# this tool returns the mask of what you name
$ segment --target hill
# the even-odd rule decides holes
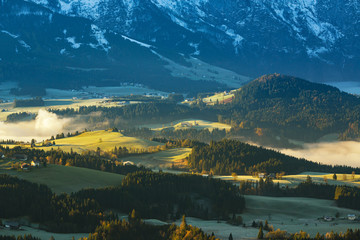
[[[60,148],[61,150],[70,152],[72,148],[72,150],[80,153],[87,150],[95,150],[99,147],[100,149],[105,151],[112,150],[116,147],[125,147],[129,149],[146,149],[150,147],[155,147],[163,145],[163,144],[156,142],[136,138],[132,137],[127,137],[118,132],[114,132],[106,130],[99,131],[85,132],[77,136],[64,138],[55,140],[56,144],[55,147]],[[48,147],[42,147],[40,149],[49,150],[55,146],[50,146]]]
[[[322,84],[313,83],[305,80],[290,76],[275,74],[263,76],[249,83],[240,89],[242,91],[236,91],[235,98],[232,105],[226,108],[224,115],[224,122],[230,123],[241,128],[266,128],[277,132],[279,136],[283,135],[289,138],[305,140],[315,140],[327,134],[334,133],[342,133],[341,138],[344,139],[355,138],[359,136],[358,125],[359,127],[360,99],[356,96],[345,93],[334,87]],[[348,128],[356,129],[355,135],[353,131],[349,131]]]
[[[247,174],[251,175],[259,173],[279,173],[283,172],[287,174],[297,174],[303,172],[316,172],[314,171],[323,172],[350,173],[353,171],[359,171],[359,169],[343,166],[336,166],[324,165],[306,160],[297,158],[282,154],[276,151],[259,147],[233,140],[223,140],[218,142],[212,142],[208,145],[202,145],[194,146],[191,153],[188,158],[188,162],[190,169],[199,172],[207,172],[214,175],[219,175],[235,173],[238,174]]]

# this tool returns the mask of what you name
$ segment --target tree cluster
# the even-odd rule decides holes
[[[238,174],[273,173],[279,173],[284,172],[288,174],[295,174],[307,171],[332,172],[346,172],[350,173],[356,169],[349,167],[324,165],[312,162],[304,159],[300,159],[282,154],[279,152],[255,146],[234,140],[225,140],[227,139],[217,142],[211,142],[207,145],[200,145],[193,148],[188,160],[189,167],[198,172],[209,172],[213,174],[227,174],[229,175],[234,172]]]

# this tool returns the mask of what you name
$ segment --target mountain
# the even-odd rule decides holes
[[[310,141],[314,141],[325,135],[335,133],[341,133],[341,139],[348,139],[359,138],[359,130],[356,137],[349,135],[349,128],[355,128],[359,126],[360,100],[358,97],[342,92],[338,89],[324,84],[320,84],[289,76],[277,74],[263,76],[247,84],[236,92],[234,102],[226,108],[226,112],[223,119],[235,126],[239,126],[243,129],[254,129],[261,128],[269,130],[287,138]]]
[[[62,79],[73,78],[85,83],[99,78],[118,82],[123,81],[123,71],[132,70],[126,81],[143,83],[152,87],[165,89],[164,85],[175,86],[176,91],[187,91],[199,85],[199,80],[206,80],[215,89],[239,86],[253,77],[272,72],[278,72],[297,76],[319,82],[344,81],[358,81],[360,74],[360,5],[359,1],[301,0],[293,2],[282,0],[258,0],[254,1],[242,0],[116,0],[4,0],[0,1],[1,40],[6,37],[5,31],[21,39],[36,33],[42,37],[49,34],[46,28],[58,29],[50,38],[38,45],[51,47],[58,46],[55,53],[42,53],[35,58],[40,59],[52,58],[56,61],[65,62],[80,58],[82,61],[75,60],[71,68],[114,68],[108,75],[97,70],[95,74],[69,72]],[[22,59],[7,48],[0,51],[0,58],[7,54],[15,58],[11,66],[17,65]],[[146,63],[150,66],[147,73],[156,75],[148,78],[136,71],[139,66],[146,69]],[[62,49],[71,53],[74,58],[59,56]],[[132,49],[123,49],[131,44],[131,48],[141,49],[132,57]],[[61,49],[54,40],[59,38],[64,44]],[[127,50],[130,54],[123,58],[117,56]],[[33,50],[22,46],[22,51],[29,51],[34,55]],[[10,25],[14,20],[19,23],[16,27]],[[116,62],[126,69],[117,69]],[[38,22],[28,26],[36,17]],[[141,53],[149,60],[144,62]],[[201,70],[196,66],[207,66]],[[14,74],[7,74],[6,79]],[[59,66],[57,62],[52,67]],[[211,69],[217,66],[216,71]]]

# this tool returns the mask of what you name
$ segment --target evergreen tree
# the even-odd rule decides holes
[[[230,240],[233,240],[233,237],[231,232],[228,239]]]
[[[257,239],[263,239],[264,235],[263,233],[263,229],[262,226],[260,226],[258,234]]]
[[[333,180],[337,180],[337,176],[334,172],[333,179]]]

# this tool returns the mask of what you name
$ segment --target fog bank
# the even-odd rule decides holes
[[[354,167],[360,167],[360,142],[348,141],[343,142],[328,142],[320,143],[304,144],[302,149],[277,149],[282,153],[300,158],[305,158],[305,159],[325,164],[338,165],[346,165]]]
[[[61,119],[55,114],[49,112],[45,110],[39,110],[38,114],[36,119],[28,122],[14,123],[8,123],[0,122],[0,139],[3,140],[12,139],[10,140],[25,141],[30,141],[33,139],[40,141],[50,138],[52,136],[66,131],[66,126],[72,121],[69,119]]]

